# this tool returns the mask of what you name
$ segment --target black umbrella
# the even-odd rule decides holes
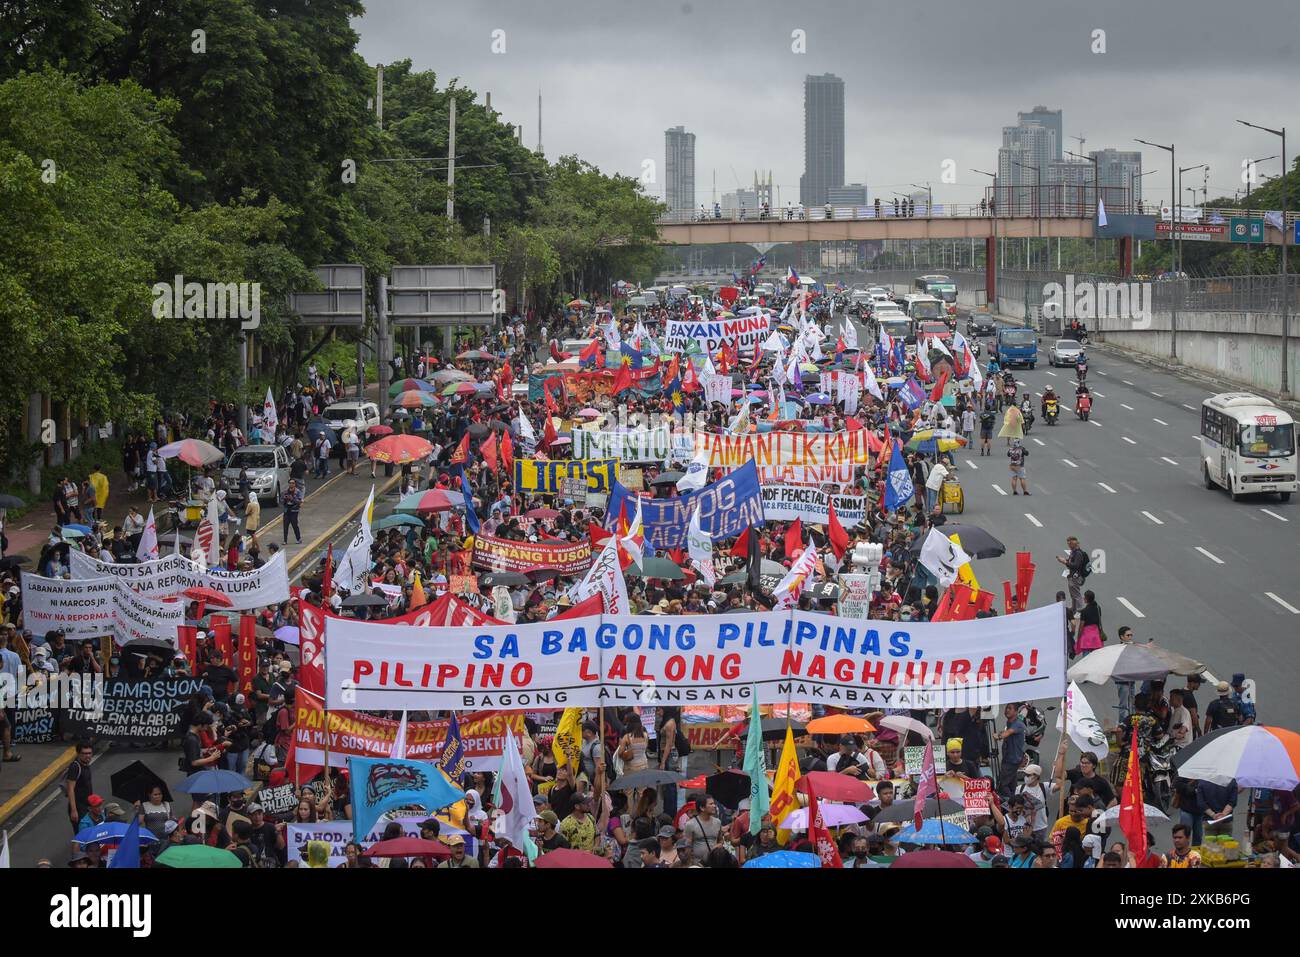
[[[26,503],[22,500],[14,496],[6,494],[0,494],[0,509],[15,509],[25,507]]]
[[[488,425],[477,421],[469,426],[468,433],[471,438],[477,439],[482,438],[488,434],[491,430]]]
[[[914,822],[914,800],[898,801],[883,809],[874,821],[877,825],[881,823],[903,823]],[[931,798],[926,800],[923,812],[923,818],[936,818],[943,815],[964,813],[964,805],[944,796],[938,800]]]
[[[708,776],[705,783],[705,792],[730,809],[736,809],[741,801],[751,796],[751,780],[746,772],[735,770],[728,770]]]
[[[529,579],[523,574],[505,571],[506,572],[491,572],[480,576],[479,580],[481,587],[492,588],[498,585],[504,585],[508,587],[517,587],[530,584]]]
[[[132,802],[137,801],[146,801],[150,790],[154,787],[161,787],[164,802],[172,802],[173,798],[164,780],[155,772],[141,761],[137,760],[113,774],[110,779],[111,793]]]
[[[674,485],[683,477],[684,473],[679,471],[669,471],[661,474],[650,482],[651,486]]]
[[[160,639],[152,638],[138,638],[123,644],[123,652],[134,652],[147,654],[152,653],[161,653],[169,657],[175,654],[177,650],[176,646]]]
[[[952,523],[946,523],[938,527],[942,535],[948,537],[958,535],[963,550],[974,559],[998,557],[1005,553],[1005,546],[987,531],[977,526]],[[914,540],[909,553],[914,557],[920,555],[924,542],[924,535]]]
[[[648,769],[634,772],[619,777],[609,786],[613,790],[628,790],[652,787],[668,784],[675,784],[685,780],[685,776],[681,774],[658,769]]]
[[[383,607],[388,604],[387,599],[370,593],[360,593],[362,594],[352,595],[342,601],[342,607],[348,608],[361,607]]]
[[[797,722],[783,718],[763,718],[761,723],[763,740],[784,740],[788,724],[794,735],[802,735],[805,731],[805,726]]]
[[[338,440],[337,433],[324,420],[319,419],[309,422],[306,428],[306,434],[313,443],[322,435],[326,436],[332,444],[336,444]]]

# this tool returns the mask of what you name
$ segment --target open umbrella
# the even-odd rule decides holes
[[[560,513],[554,509],[543,507],[531,509],[525,513],[526,517],[535,520],[550,520],[558,517]]]
[[[25,507],[25,501],[12,495],[4,494],[0,494],[0,509],[15,509]]]
[[[439,394],[445,397],[473,395],[477,393],[476,383],[463,381],[449,384],[444,387]]]
[[[892,869],[919,869],[923,868],[946,869],[979,869],[979,865],[964,853],[939,850],[914,851],[895,858],[888,866]]]
[[[495,361],[496,357],[482,350],[475,349],[468,350],[456,356],[456,360],[469,361]]]
[[[760,565],[760,574],[769,575],[784,576],[788,570],[782,564],[766,559],[762,559]],[[719,584],[740,584],[746,581],[746,571],[744,568],[730,574],[719,580]]]
[[[305,430],[308,438],[313,444],[320,436],[324,435],[332,444],[336,445],[338,441],[338,433],[332,428],[322,419],[309,420]]]
[[[0,571],[8,571],[24,564],[31,564],[31,558],[21,555],[13,555],[0,558]]]
[[[187,438],[163,446],[156,451],[163,458],[177,458],[181,461],[193,467],[200,467],[224,460],[224,453],[219,449],[205,441],[197,439]]]
[[[832,403],[831,397],[825,393],[812,393],[805,398],[806,402],[811,405],[828,405]]]
[[[1234,780],[1241,787],[1265,788],[1290,792],[1300,785],[1300,734],[1282,728],[1258,725],[1243,725],[1210,732],[1179,751],[1172,762],[1180,777],[1205,780],[1218,785],[1225,785]]]
[[[974,559],[998,557],[1005,553],[1005,546],[987,531],[977,526],[957,523],[948,523],[938,527],[944,536],[958,535],[963,550]],[[924,542],[924,536],[918,536],[910,550],[913,556],[919,556]]]
[[[824,826],[840,826],[865,822],[868,816],[852,804],[833,803],[828,801],[819,805],[822,815]],[[808,826],[808,808],[802,807],[793,811],[782,820],[781,827],[786,830],[806,830]]]
[[[164,801],[172,803],[173,797],[163,778],[141,761],[137,760],[117,771],[110,777],[111,793],[130,802],[146,800],[152,787],[161,787]]]
[[[177,650],[176,646],[160,639],[147,637],[133,639],[122,646],[123,652],[132,652],[146,654],[163,654],[168,661],[176,654]]]
[[[599,410],[590,407],[577,411],[576,416],[586,418],[599,418],[602,414]]]
[[[541,869],[613,869],[613,864],[609,859],[585,852],[566,848],[560,848],[548,852],[537,859],[535,867]]]
[[[434,391],[434,386],[430,383],[422,379],[412,378],[405,378],[395,382],[389,387],[389,396],[397,396],[403,392],[412,391],[421,391],[430,392]]]
[[[386,607],[388,603],[386,598],[370,593],[359,593],[361,594],[352,595],[342,600],[341,605],[345,608],[370,607]]]
[[[875,819],[875,823],[897,823],[914,821],[914,801],[908,800],[894,803],[880,812]],[[930,798],[925,803],[922,815],[926,818],[935,818],[955,814],[964,816],[964,805],[943,796],[936,804],[936,799]]]
[[[444,385],[460,382],[474,382],[474,376],[462,370],[452,368],[440,369],[432,375],[433,382],[439,385]]]
[[[761,869],[815,869],[821,867],[821,861],[818,855],[810,853],[795,851],[774,851],[749,860],[743,865],[744,868]]]
[[[567,303],[567,307],[574,308],[585,307],[590,305],[589,301],[579,298],[575,298]]]
[[[659,474],[649,484],[653,486],[675,485],[677,481],[683,477],[684,473],[679,471],[672,470]]]
[[[394,431],[392,427],[387,425],[380,424],[371,426],[366,430],[367,437],[377,438],[392,435]]]
[[[232,601],[226,594],[205,586],[193,586],[184,590],[181,594],[192,601],[223,608],[228,608],[232,606]]]
[[[1159,808],[1149,804],[1144,804],[1144,815],[1149,824],[1154,821],[1169,821],[1168,816]],[[1120,814],[1123,809],[1123,805],[1118,803],[1104,812],[1101,817],[1102,822],[1113,825],[1117,822]]]
[[[286,644],[299,645],[300,641],[300,631],[298,626],[290,625],[284,625],[274,631],[275,639]]]
[[[120,843],[130,824],[123,822],[103,822],[80,831],[75,835],[74,839],[78,844],[85,845],[104,843]],[[140,839],[142,843],[149,843],[157,840],[156,835],[143,827],[140,831]]]
[[[394,397],[391,404],[405,409],[427,408],[437,405],[437,399],[431,392],[418,390],[405,391]]]
[[[247,790],[253,786],[253,782],[242,775],[232,771],[220,769],[208,769],[191,774],[177,787],[177,791],[189,794],[209,794],[228,793]]]
[[[430,512],[447,511],[457,507],[464,507],[464,493],[441,489],[427,489],[427,490],[411,493],[401,498],[395,508],[396,512]]]
[[[506,571],[484,573],[479,576],[479,583],[481,587],[489,589],[501,585],[508,587],[517,587],[530,584],[530,580],[521,573]]]
[[[647,769],[641,771],[631,772],[617,778],[609,787],[613,790],[628,790],[655,787],[667,784],[680,784],[685,778],[683,774],[657,769]],[[748,793],[748,782],[746,788]]]
[[[363,856],[374,858],[393,858],[416,857],[434,858],[440,861],[451,858],[451,851],[449,846],[438,840],[427,840],[414,837],[404,836],[397,838],[376,842],[364,851]]]
[[[405,514],[393,514],[384,517],[377,522],[375,526],[376,530],[384,530],[389,528],[406,526],[413,527],[422,527],[424,523],[421,519],[413,515]]]
[[[681,567],[669,560],[655,556],[648,556],[643,558],[640,569],[635,565],[629,566],[626,570],[627,575],[632,576],[676,581],[684,579],[684,573]]]
[[[1068,676],[1071,681],[1103,684],[1110,680],[1123,681],[1137,681],[1165,678],[1168,674],[1189,675],[1202,673],[1205,666],[1199,662],[1150,642],[1142,643],[1129,642],[1107,645],[1088,653],[1068,669]]]
[[[874,799],[875,794],[872,788],[864,781],[834,772],[815,771],[802,776],[795,784],[795,789],[806,795],[812,787],[820,800],[854,803],[865,803]]]
[[[82,524],[72,523],[62,525],[62,529],[65,535],[70,532],[74,533],[79,537],[87,535],[91,533],[91,528]]]
[[[170,868],[187,869],[209,868],[230,869],[243,868],[243,862],[233,853],[224,849],[197,844],[195,845],[172,845],[162,852],[155,860],[155,864]],[[142,839],[145,832],[141,830]]]
[[[426,440],[416,436],[403,434],[387,436],[365,447],[366,454],[371,460],[392,464],[407,464],[426,459],[432,451],[432,445]]]
[[[921,829],[917,829],[914,825],[895,834],[893,838],[897,843],[924,844],[972,844],[978,841],[970,832],[956,824],[934,818],[923,820]]]
[[[807,724],[805,730],[811,734],[842,734],[867,733],[876,730],[865,718],[847,714],[833,714],[814,719]]]

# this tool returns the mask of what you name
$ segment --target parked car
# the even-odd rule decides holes
[[[260,499],[278,502],[281,492],[288,487],[290,465],[288,453],[284,447],[276,445],[250,445],[234,450],[223,467],[222,476],[227,488],[237,492],[241,469],[246,471],[252,485],[252,492]]]

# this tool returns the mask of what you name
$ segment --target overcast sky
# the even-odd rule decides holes
[[[1300,147],[1300,6],[1296,0],[1106,0],[1065,4],[1055,0],[818,0],[666,0],[481,0],[455,5],[417,0],[368,0],[366,16],[357,22],[361,52],[371,64],[404,58],[491,97],[506,121],[523,125],[526,144],[537,145],[537,92],[543,95],[543,147],[548,158],[573,152],[606,171],[640,176],[644,159],[654,160],[659,180],[646,191],[663,196],[664,129],[681,124],[696,135],[696,202],[709,202],[715,170],[718,195],[751,183],[755,169],[772,169],[782,204],[797,197],[803,162],[803,80],[806,74],[834,73],[846,81],[846,180],[867,183],[873,198],[931,180],[937,202],[976,202],[987,180],[968,168],[994,170],[1003,127],[1036,105],[1063,109],[1065,148],[1080,151],[1074,135],[1087,138],[1082,152],[1107,147],[1144,150],[1144,168],[1161,170],[1144,181],[1147,201],[1168,198],[1168,155],[1132,142],[1134,137],[1177,145],[1179,165],[1210,164],[1210,196],[1230,194],[1241,185],[1241,160],[1280,153],[1278,138],[1236,125],[1237,118],[1294,132],[1286,144],[1292,156]],[[957,184],[941,183],[942,162],[956,162]],[[807,53],[793,54],[791,33],[805,30]],[[1104,30],[1106,53],[1092,53],[1095,30]],[[492,53],[494,30],[504,31],[505,53]],[[1266,176],[1279,170],[1276,159],[1260,167]]]

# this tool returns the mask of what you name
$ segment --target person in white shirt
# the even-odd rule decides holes
[[[122,524],[123,535],[128,538],[138,533],[142,533],[145,527],[145,521],[144,517],[140,515],[139,511],[135,506],[131,506]]]
[[[840,750],[827,758],[827,771],[834,773],[843,773],[862,779],[877,779],[888,776],[884,760],[876,751],[869,749],[865,751],[859,750],[858,740],[852,735],[846,734],[840,737]]]
[[[1182,689],[1172,689],[1169,693],[1170,714],[1169,721],[1170,735],[1176,747],[1180,749],[1192,743],[1193,737],[1193,724],[1189,710],[1184,706],[1184,697]]]
[[[926,481],[927,511],[933,511],[938,500],[943,483],[950,473],[948,468],[941,462],[936,462],[931,469]]]

